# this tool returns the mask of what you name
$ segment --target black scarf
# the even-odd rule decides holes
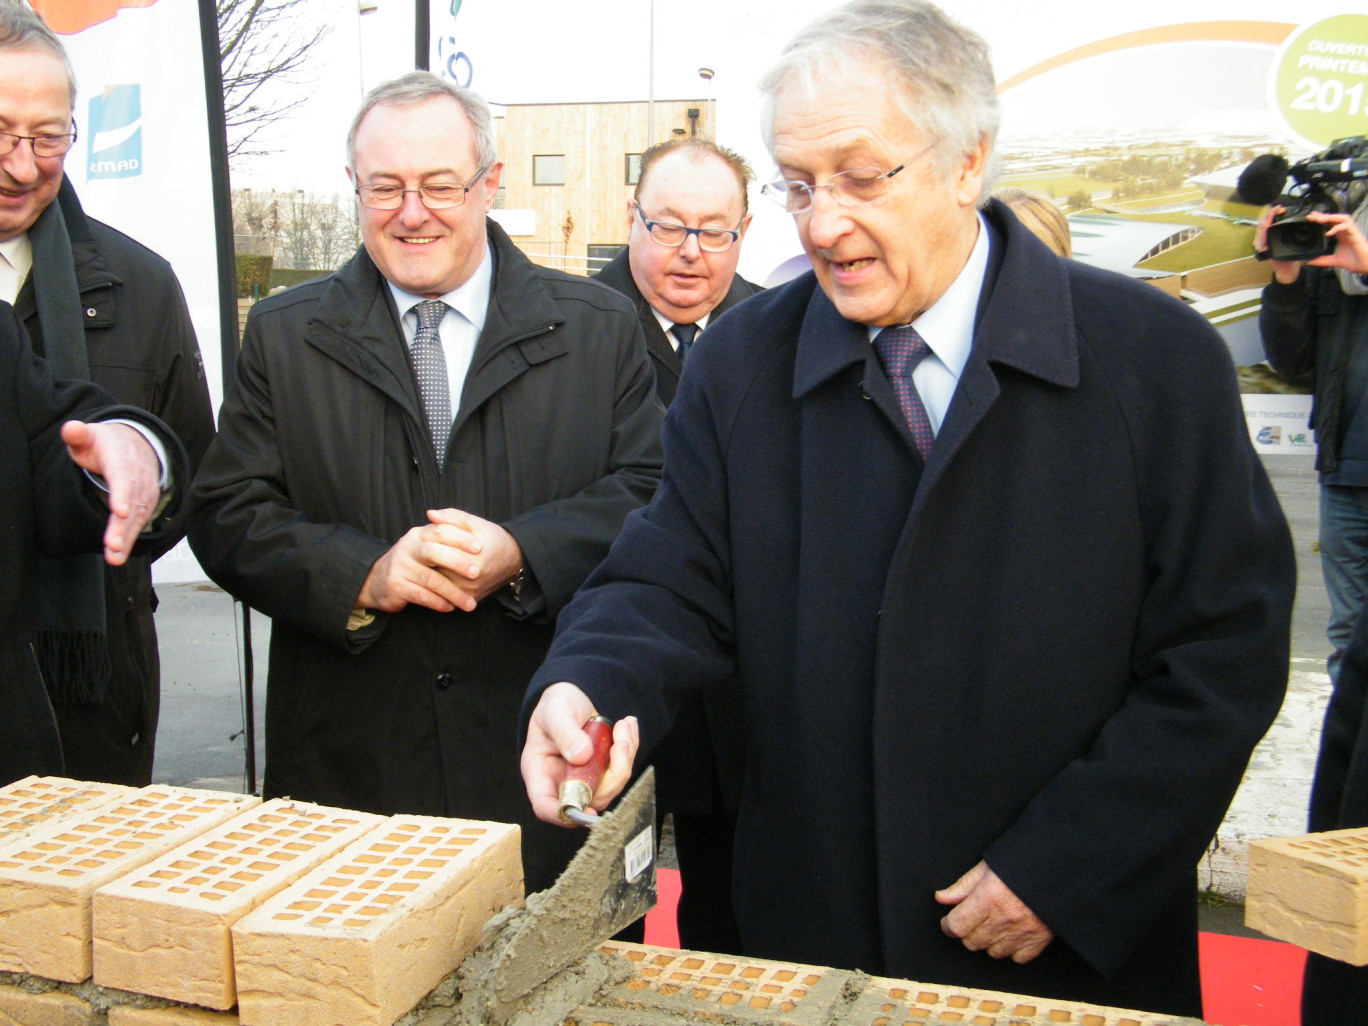
[[[101,555],[89,554],[56,559],[39,558],[36,651],[49,694],[55,704],[100,703],[104,698],[112,671],[106,639],[104,567]],[[28,232],[33,256],[32,278],[45,358],[58,378],[90,379],[79,289],[76,280],[70,240],[60,202],[52,202]],[[62,191],[74,193],[69,182],[63,181]]]

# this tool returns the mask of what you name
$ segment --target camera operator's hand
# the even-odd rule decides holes
[[[1353,215],[1345,213],[1331,213],[1312,211],[1306,215],[1308,221],[1328,226],[1325,235],[1337,241],[1334,253],[1307,261],[1311,266],[1340,268],[1360,274],[1368,274],[1368,242],[1356,223]]]
[[[1268,249],[1267,234],[1270,225],[1276,217],[1286,212],[1286,208],[1280,205],[1273,205],[1266,208],[1257,225],[1254,238],[1254,249],[1262,253]],[[1269,259],[1268,262],[1276,280],[1283,284],[1291,284],[1299,278],[1303,262],[1295,261],[1284,261]]]

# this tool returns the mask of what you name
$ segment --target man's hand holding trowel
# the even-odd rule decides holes
[[[594,759],[595,744],[585,726],[598,714],[592,703],[579,688],[567,681],[549,686],[541,696],[529,722],[526,742],[521,757],[521,769],[528,795],[536,815],[546,822],[563,825],[561,791],[563,782],[579,767],[586,766]],[[592,799],[587,806],[601,812],[615,800],[629,780],[640,741],[636,717],[625,717],[613,725],[607,766],[600,783],[592,789]]]

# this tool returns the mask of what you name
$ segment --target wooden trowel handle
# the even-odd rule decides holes
[[[584,765],[570,767],[562,783],[559,794],[559,814],[562,822],[583,822],[579,817],[571,816],[571,810],[582,814],[589,805],[606,772],[612,743],[612,723],[606,717],[596,715],[588,720],[583,728],[590,738],[593,748],[592,756]]]

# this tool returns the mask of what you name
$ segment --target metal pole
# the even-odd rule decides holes
[[[430,0],[416,0],[415,25],[415,70],[429,70],[430,58]]]

